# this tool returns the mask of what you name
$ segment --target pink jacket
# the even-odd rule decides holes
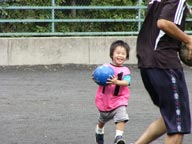
[[[117,87],[117,85],[108,85],[104,87],[103,86],[99,86],[97,90],[95,99],[95,103],[97,107],[100,111],[110,111],[118,107],[123,105],[127,106],[128,105],[128,101],[130,93],[128,86],[119,86],[119,91]],[[125,66],[119,67],[114,66],[111,64],[106,64],[113,68],[114,72],[115,72],[115,76],[116,76],[121,73],[122,73],[122,79],[123,79],[125,75],[129,75],[130,74],[130,70],[126,67]],[[115,93],[116,90],[116,95]]]

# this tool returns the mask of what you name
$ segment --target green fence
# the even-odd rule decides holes
[[[55,0],[51,0],[50,3],[45,6],[38,6],[10,5],[6,5],[6,3],[1,2],[0,8],[1,14],[0,25],[0,36],[84,36],[107,35],[137,35],[140,28],[142,24],[146,8],[146,5],[140,0],[134,5],[122,6],[114,6],[108,5],[104,6],[82,5],[60,5],[56,4]],[[188,26],[187,33],[192,34],[191,27],[192,19],[188,18],[187,20]],[[109,17],[101,17],[103,13],[109,13]],[[26,17],[18,17],[19,13],[23,13],[23,16],[26,12]],[[126,16],[119,16],[122,12]]]

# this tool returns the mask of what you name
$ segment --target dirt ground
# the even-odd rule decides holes
[[[76,65],[71,64],[67,65],[38,66],[32,67],[28,66],[18,67],[0,67],[0,143],[3,144],[95,144],[95,128],[97,121],[98,114],[94,102],[95,93],[97,86],[91,79],[91,74],[95,67],[96,66]],[[130,88],[131,90],[131,96],[127,110],[129,114],[130,120],[127,124],[126,129],[124,133],[124,137],[128,144],[135,141],[146,128],[151,121],[159,117],[159,111],[152,103],[142,84],[139,72],[136,66],[130,66],[132,74],[132,80]],[[115,133],[115,126],[112,121],[105,126],[105,144],[112,144]],[[185,68],[185,73],[190,95],[190,99],[192,99],[192,68]],[[192,134],[185,136],[183,144],[192,144]],[[163,137],[161,137],[151,144],[162,144]],[[192,100],[191,101],[191,108],[192,106]]]

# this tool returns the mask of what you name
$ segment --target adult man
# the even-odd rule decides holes
[[[166,133],[164,144],[182,144],[183,135],[190,133],[191,129],[191,119],[189,105],[189,97],[182,66],[178,57],[178,52],[181,47],[181,42],[185,43],[189,50],[188,57],[189,59],[192,52],[192,37],[184,33],[186,14],[188,10],[187,7],[186,0],[151,0],[149,3],[146,16],[138,37],[137,44],[137,49],[138,65],[140,69],[142,79],[145,87],[151,97],[154,104],[159,107],[162,117],[158,119],[151,123],[147,129],[135,143],[136,144],[147,144]]]

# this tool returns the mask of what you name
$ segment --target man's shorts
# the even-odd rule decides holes
[[[156,105],[160,108],[160,111],[165,123],[167,130],[167,134],[186,134],[190,133],[191,129],[191,120],[189,102],[189,97],[185,79],[183,71],[183,69],[165,69],[151,68],[147,68],[145,69],[141,69],[141,75],[144,85],[146,89],[150,95],[153,102]]]
[[[104,112],[100,111],[98,120],[103,123],[109,122],[108,121],[113,119],[114,121],[114,123],[123,122],[127,122],[129,119],[126,109],[126,106],[121,106],[113,110],[108,112]]]

